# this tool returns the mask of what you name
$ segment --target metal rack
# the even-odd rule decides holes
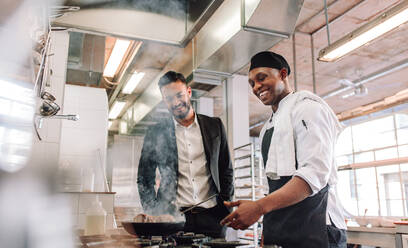
[[[263,185],[263,166],[261,166],[260,159],[256,155],[256,151],[253,142],[245,145],[238,147],[234,149],[234,188],[235,186],[234,200],[250,200],[254,201],[258,199],[257,194],[257,189],[260,190]],[[251,247],[259,247],[259,242],[261,237],[260,230],[262,227],[261,221],[258,221],[245,231],[251,230],[253,234],[253,237],[238,237],[239,239],[247,241],[252,241]]]

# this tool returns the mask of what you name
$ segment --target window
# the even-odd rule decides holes
[[[368,215],[378,215],[379,211],[378,200],[376,185],[376,173],[375,168],[366,168],[362,169],[355,170],[356,173],[357,189],[358,205],[359,211],[358,210],[359,215],[364,215],[365,213]]]
[[[389,116],[384,118],[379,119],[352,126],[353,142],[354,148],[354,152],[358,152],[370,150],[383,147],[395,145],[394,121],[393,116]]]
[[[357,199],[356,190],[354,170],[345,170],[343,171],[339,171],[338,180],[338,185],[341,185],[341,187],[338,186],[337,189],[340,200],[345,209],[353,215],[358,215]]]
[[[391,165],[355,169],[339,170],[338,192],[343,205],[347,211],[354,215],[405,216],[408,212],[408,164],[395,164]],[[392,159],[408,157],[408,114],[404,113],[395,113],[387,116],[357,124],[348,126],[339,136],[336,148],[336,159],[338,166]]]
[[[375,154],[375,160],[383,160],[387,159],[398,158],[398,152],[397,147],[391,147],[393,148],[389,148],[378,150],[376,150],[374,154]]]
[[[399,146],[398,148],[398,152],[400,157],[408,157],[408,145],[402,145],[404,146]]]
[[[339,137],[337,142],[336,153],[337,156],[348,154],[352,154],[352,139],[351,127],[346,127],[348,128],[345,128]]]
[[[377,172],[380,202],[381,216],[404,216],[403,209],[402,196],[399,172],[399,165],[392,165],[390,166],[385,166],[377,167]]]

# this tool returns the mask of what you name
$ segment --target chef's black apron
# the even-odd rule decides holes
[[[278,245],[286,248],[290,248],[294,247],[299,248],[305,247],[310,248],[325,248],[329,246],[326,223],[326,213],[328,193],[328,185],[316,194],[294,205],[284,208],[272,211],[264,215],[263,224],[264,245]],[[268,153],[273,132],[273,127],[265,132],[262,142],[262,154],[265,167],[268,157]],[[284,176],[277,180],[270,180],[268,177],[269,193],[271,193],[278,189],[288,182],[293,177],[289,176]]]

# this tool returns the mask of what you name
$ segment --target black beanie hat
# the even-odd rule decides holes
[[[258,53],[251,58],[251,62],[249,71],[250,71],[255,68],[261,67],[265,67],[274,68],[279,70],[283,68],[286,68],[288,72],[288,75],[290,75],[290,67],[284,57],[276,53],[268,51],[263,51]]]

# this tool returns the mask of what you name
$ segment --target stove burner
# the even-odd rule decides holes
[[[178,245],[201,243],[205,242],[210,240],[211,239],[203,234],[186,233],[180,232],[176,234],[169,237],[173,239],[174,239]]]
[[[82,236],[81,240],[84,247],[91,247],[98,248],[102,247],[106,248],[111,247],[127,247],[150,248],[234,248],[241,245],[247,245],[247,244],[236,242],[228,242],[223,239],[212,239],[211,237],[201,234],[179,232],[175,234],[166,236],[139,237],[128,235],[121,235],[101,236]]]

